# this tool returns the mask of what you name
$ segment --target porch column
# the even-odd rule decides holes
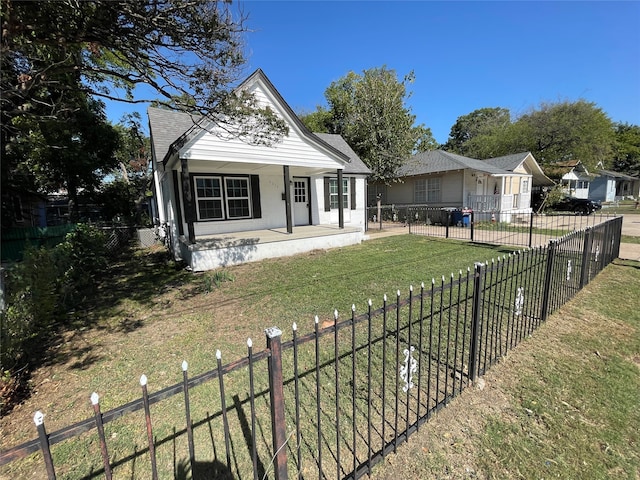
[[[193,199],[192,189],[188,166],[188,162],[186,158],[181,158],[182,186],[183,200],[185,212],[185,219],[187,223],[188,233],[188,240],[189,244],[195,244],[194,216]]]
[[[343,190],[343,170],[338,168],[337,172],[338,194],[338,201],[339,209],[338,207],[339,221],[339,228],[342,229],[344,228],[344,212],[343,201],[344,197]]]
[[[291,188],[291,183],[289,167],[288,165],[283,166],[284,186],[284,190],[286,217],[287,233],[293,233],[292,216]]]

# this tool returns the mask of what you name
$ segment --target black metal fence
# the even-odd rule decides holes
[[[405,220],[409,233],[421,235],[472,241],[482,243],[531,247],[546,245],[550,240],[559,238],[571,232],[595,226],[615,216],[606,214],[576,215],[521,213],[478,213],[471,211],[456,209],[445,209],[420,206],[409,206],[401,216]]]
[[[38,438],[0,453],[0,467],[40,450],[48,478],[56,478],[54,445],[88,432],[98,441],[87,440],[84,454],[87,473],[75,478],[111,478],[113,470],[124,471],[126,463],[145,461],[152,478],[287,478],[358,478],[370,473],[373,466],[399,447],[430,418],[532,332],[551,314],[584,287],[594,276],[619,255],[622,217],[554,239],[548,244],[483,263],[403,293],[399,291],[376,309],[370,300],[367,311],[357,314],[354,307],[345,319],[335,311],[333,320],[322,322],[316,317],[313,330],[301,335],[294,323],[290,340],[284,342],[279,328],[266,329],[266,349],[255,353],[250,339],[246,357],[223,366],[219,350],[216,355],[217,369],[189,378],[183,362],[183,382],[149,394],[145,377],[141,379],[142,398],[101,414],[98,396],[93,396],[94,417],[48,435],[40,414],[35,416]],[[112,438],[104,433],[104,425],[135,413],[144,410],[144,422],[138,422],[147,440],[145,449],[114,458],[109,455]],[[184,426],[160,426],[152,422],[150,407],[162,401],[186,412]],[[176,395],[180,403],[169,402]]]

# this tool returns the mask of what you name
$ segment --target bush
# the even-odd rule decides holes
[[[64,242],[53,248],[39,247],[29,247],[25,252],[23,260],[7,270],[4,293],[6,307],[0,315],[0,370],[6,378],[14,378],[11,373],[18,369],[34,367],[28,364],[38,358],[52,333],[58,319],[62,318],[65,312],[78,306],[82,300],[95,286],[96,276],[104,271],[108,265],[107,251],[104,233],[95,226],[80,224],[74,231],[67,234]],[[0,388],[0,406],[6,405],[5,388]]]
[[[55,255],[58,274],[58,291],[61,298],[61,305],[67,309],[74,308],[85,294],[94,289],[96,276],[108,267],[108,251],[106,245],[106,236],[103,231],[96,227],[86,224],[79,224],[75,230],[66,235],[65,240],[55,248]]]
[[[1,339],[0,370],[11,368],[24,361],[32,355],[32,349],[38,347],[42,338],[49,333],[55,321],[55,316],[58,304],[57,285],[58,274],[55,263],[53,249],[29,247],[25,252],[23,261],[17,264],[7,272],[5,295],[7,307],[0,317]]]

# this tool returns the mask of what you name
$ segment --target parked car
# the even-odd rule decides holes
[[[602,208],[601,202],[588,199],[566,196],[559,201],[549,206],[549,209],[555,211],[572,212],[579,215],[588,215]]]

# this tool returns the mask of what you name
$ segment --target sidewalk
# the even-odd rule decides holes
[[[621,259],[639,261],[640,263],[640,244],[621,243],[620,248],[619,258]]]

